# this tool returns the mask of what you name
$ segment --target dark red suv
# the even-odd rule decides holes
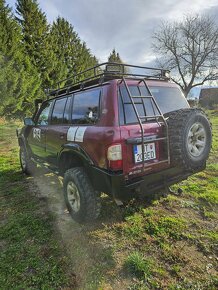
[[[114,63],[104,63],[58,83],[56,88],[49,91],[48,100],[44,101],[31,119],[27,117],[24,121],[25,125],[17,134],[20,147],[20,159],[23,172],[29,174],[37,169],[37,163],[47,167],[56,173],[64,176],[64,194],[67,207],[73,218],[78,222],[94,220],[99,214],[100,210],[100,193],[103,192],[111,196],[118,204],[125,200],[142,195],[147,195],[167,188],[172,185],[205,168],[205,164],[211,147],[211,129],[210,124],[204,113],[198,109],[191,109],[187,101],[178,86],[170,80],[168,71],[161,69],[141,67]]]

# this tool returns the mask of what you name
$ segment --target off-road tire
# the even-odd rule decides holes
[[[75,168],[71,168],[65,172],[63,185],[65,202],[68,210],[74,220],[80,223],[91,222],[96,219],[97,219],[100,213],[101,206],[100,199],[100,194],[94,190],[92,185],[83,167],[77,167]],[[69,200],[68,187],[69,183],[74,184],[78,190],[76,194],[79,194],[80,202],[80,206],[76,213],[74,209],[73,209]]]
[[[30,160],[26,151],[24,147],[22,145],[20,148],[19,155],[20,163],[22,172],[26,174],[26,175],[30,175],[34,174],[35,170],[35,164]]]
[[[204,112],[200,109],[183,109],[171,112],[166,115],[169,131],[169,139],[170,151],[171,165],[182,168],[189,171],[194,171],[201,168],[204,168],[210,152],[212,142],[212,138],[211,125]],[[190,144],[190,138],[188,134],[193,127],[197,123],[204,132],[204,142],[205,144],[199,156],[193,156],[189,148]]]

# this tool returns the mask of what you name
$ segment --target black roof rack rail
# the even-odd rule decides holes
[[[45,90],[48,95],[52,95],[56,94],[60,91],[68,90],[79,86],[84,87],[86,82],[96,81],[96,84],[100,80],[102,81],[112,79],[124,77],[152,79],[166,80],[170,80],[170,71],[165,69],[159,68],[146,67],[142,66],[134,65],[113,62],[105,62],[85,70],[70,77],[62,80],[53,85],[54,87]]]

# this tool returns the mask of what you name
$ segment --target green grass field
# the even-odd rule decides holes
[[[0,123],[0,221],[1,225],[0,232],[0,289],[58,289],[61,287],[74,286],[73,279],[68,278],[74,273],[67,271],[69,261],[62,251],[59,236],[55,229],[54,215],[48,211],[48,207],[45,201],[41,199],[31,192],[26,177],[21,173],[19,164],[17,140],[15,138],[15,134],[16,124],[10,124]]]
[[[0,122],[0,219],[1,223],[0,236],[0,289],[122,289],[218,289],[217,269],[218,265],[218,225],[218,112],[210,112],[210,118],[213,125],[213,146],[206,170],[173,187],[180,187],[184,190],[182,196],[169,195],[165,198],[154,201],[150,204],[130,204],[124,209],[118,209],[108,197],[102,196],[103,202],[101,218],[92,225],[79,225],[72,221],[67,213],[59,205],[62,201],[61,185],[57,177],[49,174],[42,175],[34,178],[26,178],[20,171],[18,157],[18,149],[15,134],[16,123]]]

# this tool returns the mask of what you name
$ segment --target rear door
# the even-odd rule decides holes
[[[98,136],[95,136],[96,129],[95,125],[98,121],[99,117],[100,95],[101,89],[99,88],[88,89],[88,90],[75,93],[73,96],[67,96],[54,100],[54,105],[52,110],[50,123],[46,138],[46,148],[47,160],[49,164],[57,166],[58,156],[62,148],[63,144],[71,142],[76,143],[83,148],[85,152],[89,152],[92,158],[95,159],[98,154],[98,150],[94,150],[99,143]]]
[[[62,145],[66,143],[67,139],[67,132],[70,126],[69,124],[70,122],[70,109],[72,100],[72,96],[64,96],[66,97],[59,98],[54,100],[54,105],[52,110],[50,123],[46,136],[46,156],[47,162],[53,165],[53,166],[57,166],[58,156],[62,148]]]
[[[119,87],[118,95],[121,138],[123,141],[123,149],[124,147],[123,157],[124,173],[134,176],[136,174],[138,174],[143,166],[142,161],[142,136],[141,129],[127,90],[123,83]],[[151,97],[151,95],[145,85],[129,85],[128,88],[131,94],[134,98],[134,102],[139,115],[142,117],[143,131],[144,140],[149,142],[145,142],[144,151],[145,167],[151,170],[152,166],[161,161],[164,157],[160,150],[161,144],[162,141],[155,141],[163,136],[162,123],[155,119],[155,115],[159,115],[158,111]],[[145,118],[149,116],[153,118]]]

